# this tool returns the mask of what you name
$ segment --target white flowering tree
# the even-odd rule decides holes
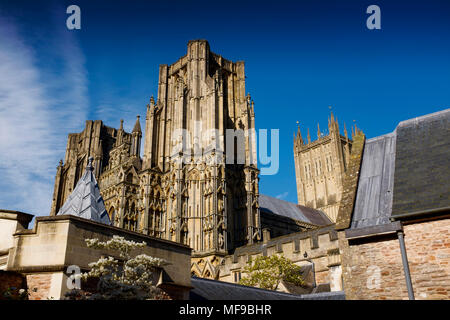
[[[118,251],[122,262],[110,256],[101,258],[97,261],[89,264],[91,268],[89,272],[81,274],[81,279],[85,281],[89,279],[98,279],[97,288],[96,292],[90,293],[78,289],[74,289],[66,293],[66,299],[113,300],[120,300],[135,299],[139,300],[150,299],[162,299],[163,293],[154,284],[154,274],[157,269],[168,264],[165,260],[149,256],[145,254],[139,254],[131,259],[131,252],[136,249],[142,248],[146,246],[146,242],[138,243],[115,235],[113,238],[105,242],[101,242],[97,239],[87,239],[85,240],[88,247],[98,249],[108,249]]]

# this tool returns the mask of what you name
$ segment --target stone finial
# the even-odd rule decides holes
[[[303,140],[301,134],[300,125],[299,121],[296,121],[297,125],[297,134],[296,136],[300,143],[301,144],[303,144]],[[294,135],[295,137],[295,134]]]
[[[91,155],[88,159],[88,164],[86,168],[86,170],[94,171],[93,170],[94,168],[92,163],[93,163],[94,158]]]
[[[153,106],[155,105],[155,101],[153,95],[152,95],[150,99],[150,105]]]
[[[120,126],[119,130],[123,130],[123,125],[124,121],[122,118],[120,121]]]
[[[140,120],[140,116],[138,114],[137,116],[136,122],[135,124],[132,132],[134,133],[137,132],[141,132]]]

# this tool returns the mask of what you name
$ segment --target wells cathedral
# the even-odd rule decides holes
[[[63,296],[67,267],[75,263],[85,271],[97,255],[84,247],[84,238],[107,238],[117,234],[132,240],[147,241],[147,253],[172,261],[171,265],[161,270],[158,286],[175,299],[263,299],[307,299],[311,297],[331,299],[450,299],[450,242],[449,129],[450,109],[400,122],[393,132],[369,139],[354,125],[349,135],[345,127],[341,130],[334,113],[329,114],[327,135],[317,128],[317,139],[312,140],[309,131],[303,137],[299,126],[294,136],[293,147],[298,204],[259,194],[259,171],[256,164],[256,145],[251,133],[255,130],[255,104],[246,90],[244,61],[232,62],[211,51],[207,40],[192,40],[187,44],[187,53],[171,65],[160,65],[157,99],[151,98],[146,110],[143,135],[140,116],[136,120],[132,132],[125,132],[122,120],[118,129],[108,126],[100,120],[88,120],[82,133],[69,133],[65,157],[57,168],[50,216],[37,217],[33,229],[27,229],[32,216],[18,211],[0,210],[0,226],[6,229],[0,249],[0,269],[22,274],[28,286],[41,286],[32,297],[42,300],[51,295],[58,298]],[[258,255],[268,256],[281,253],[301,267],[306,286],[299,288],[283,281],[277,292],[253,291],[237,284],[242,277],[245,265]],[[251,132],[240,139],[227,135],[227,130]],[[37,255],[50,251],[47,260]]]

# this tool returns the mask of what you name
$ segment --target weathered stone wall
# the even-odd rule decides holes
[[[404,227],[405,233],[405,239],[413,286],[415,293],[416,299],[450,299],[450,219],[446,219],[416,224],[408,225]]]
[[[325,136],[318,127],[317,140],[311,142],[309,131],[307,141],[303,140],[299,127],[297,135],[294,138],[294,155],[298,202],[301,205],[318,209],[326,213],[331,220],[335,223],[338,213],[339,203],[342,196],[343,177],[344,178],[349,159],[349,155],[352,148],[352,140],[348,138],[346,130],[345,131],[345,137],[341,136],[337,119],[335,120],[332,112],[328,121],[328,129],[329,133]]]
[[[243,277],[246,276],[242,272],[247,263],[249,261],[259,255],[270,256],[276,254],[282,254],[299,266],[310,265],[312,261],[314,264],[314,272],[316,285],[325,284],[330,284],[332,290],[337,291],[342,290],[340,271],[337,276],[332,276],[330,273],[331,268],[336,267],[340,269],[341,262],[336,230],[335,232],[333,225],[321,228],[274,238],[264,243],[259,243],[238,248],[233,255],[226,256],[223,264],[219,266],[219,280],[229,282],[234,282],[234,272],[241,272]]]
[[[348,245],[343,232],[339,232],[339,240],[342,256],[344,286],[347,299],[408,299],[408,296],[399,243],[396,236],[375,239],[373,238],[363,242]],[[406,225],[404,227],[405,241],[415,299],[450,299],[450,219],[445,219]]]
[[[51,286],[52,274],[50,273],[41,273],[39,274],[29,274],[26,276],[29,295],[29,300],[45,300],[50,299],[50,290]]]
[[[0,209],[0,270],[6,269],[8,261],[9,251],[14,245],[14,239],[13,235],[18,231],[22,230],[28,227],[29,222],[32,220],[33,216],[22,212],[9,210]]]
[[[147,246],[135,253],[143,253],[166,260],[170,264],[164,267],[166,282],[172,286],[168,291],[175,297],[187,297],[190,284],[190,248],[176,243],[151,237],[119,228],[109,226],[72,216],[63,216],[38,217],[34,230],[23,230],[14,234],[15,246],[10,251],[7,269],[20,272],[26,275],[31,299],[60,299],[68,289],[66,284],[68,278],[66,271],[68,266],[75,265],[80,267],[82,272],[89,269],[88,264],[97,260],[103,255],[119,256],[116,251],[108,250],[97,250],[86,246],[85,239],[97,238],[101,241],[107,241],[115,235],[123,236],[125,239],[140,242],[145,241]]]

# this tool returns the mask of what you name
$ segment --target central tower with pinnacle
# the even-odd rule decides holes
[[[261,226],[258,204],[259,171],[256,165],[256,147],[253,134],[255,127],[254,103],[245,90],[245,78],[244,61],[233,62],[211,52],[207,40],[195,40],[188,43],[187,54],[171,65],[160,65],[157,101],[152,96],[146,109],[143,159],[140,148],[142,135],[139,116],[131,133],[124,132],[122,120],[119,129],[108,127],[99,120],[86,122],[86,128],[80,133],[69,134],[65,160],[57,168],[51,214],[56,214],[76,185],[88,160],[92,155],[95,173],[106,208],[112,223],[116,226],[188,245],[193,249],[193,264],[211,273],[202,272],[201,276],[214,277],[214,265],[220,263],[222,257],[237,247],[260,240]],[[236,130],[245,134],[239,135]]]

